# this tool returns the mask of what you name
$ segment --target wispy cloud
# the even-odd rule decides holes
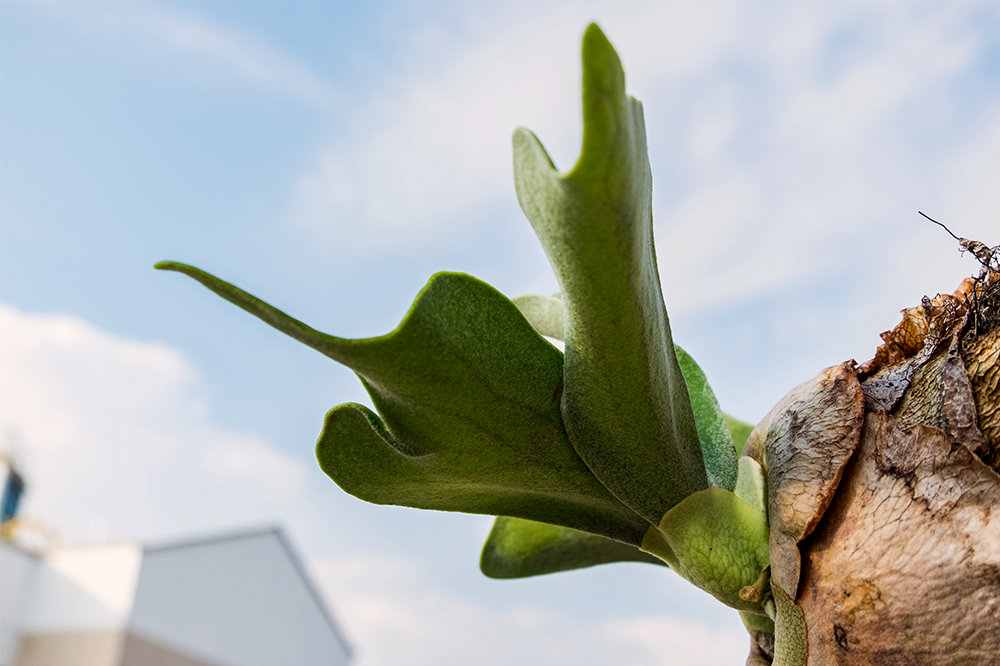
[[[375,243],[419,253],[455,233],[498,223],[496,209],[512,216],[505,224],[528,226],[515,208],[510,162],[509,132],[520,124],[536,131],[563,170],[570,168],[579,148],[578,38],[586,22],[597,19],[618,48],[626,67],[629,90],[643,101],[650,149],[658,260],[666,302],[682,344],[714,368],[711,376],[727,408],[754,421],[789,389],[827,364],[871,358],[882,332],[897,323],[899,309],[919,303],[922,295],[953,290],[976,266],[958,256],[950,238],[915,214],[921,208],[961,225],[963,235],[995,244],[995,192],[1000,166],[993,157],[1000,132],[1000,76],[993,55],[1000,46],[994,27],[1000,20],[996,4],[806,3],[665,3],[661,5],[547,5],[526,20],[519,5],[488,19],[468,18],[469,28],[445,47],[456,55],[433,67],[419,67],[420,52],[413,52],[406,79],[379,82],[382,94],[363,100],[343,139],[322,149],[315,170],[302,176],[292,210],[318,234],[361,249]]]
[[[96,524],[115,538],[159,539],[185,533],[285,520],[308,521],[314,512],[309,507],[320,473],[305,462],[281,452],[256,435],[219,426],[213,420],[199,373],[176,351],[162,344],[141,343],[110,335],[77,318],[63,315],[27,315],[7,306],[0,306],[0,366],[4,378],[0,386],[0,425],[16,435],[29,482],[24,512],[51,525],[70,542],[83,540]]]
[[[678,284],[695,280],[700,289],[673,294],[677,309],[700,303],[715,306],[754,294],[854,270],[872,249],[914,235],[916,208],[955,197],[938,167],[967,143],[992,134],[996,118],[945,104],[936,122],[923,111],[928,100],[946,99],[954,82],[970,75],[988,52],[972,13],[945,8],[918,13],[905,6],[842,5],[826,12],[772,12],[746,25],[759,46],[742,35],[702,78],[684,89],[714,108],[694,107],[688,118],[647,106],[651,122],[683,124],[652,147],[654,166],[682,176],[683,188],[659,199],[657,229],[662,247],[692,250],[672,253],[661,265],[666,281]],[[900,273],[905,282],[923,272],[892,254],[882,269]],[[679,137],[687,155],[662,159]],[[970,222],[979,233],[987,230],[980,221]],[[722,261],[705,261],[707,249]],[[847,251],[854,251],[849,264],[844,262]],[[1000,101],[1000,89],[990,95]],[[985,220],[984,210],[974,217]]]
[[[319,151],[313,169],[300,178],[291,214],[296,221],[328,235],[358,243],[368,240],[405,245],[416,239],[475,225],[501,202],[513,202],[510,137],[517,126],[529,127],[541,137],[561,169],[569,169],[576,158],[581,130],[579,103],[579,40],[583,27],[596,17],[594,6],[537,5],[491,8],[488,18],[464,16],[461,30],[439,37],[453,54],[441,68],[408,67],[398,80],[380,81],[378,93],[360,103],[343,138]],[[624,8],[598,7],[596,14],[609,16],[603,23],[640,79],[654,81],[665,72],[700,67],[725,38],[729,22],[717,7],[695,13],[680,5],[646,5]],[[407,57],[411,63],[428,57],[417,45]]]
[[[525,20],[521,6],[477,24],[447,46],[456,53],[444,66],[381,85],[382,93],[361,102],[346,137],[318,153],[314,169],[300,178],[292,215],[322,233],[363,246],[366,239],[404,246],[422,236],[428,239],[489,220],[488,210],[512,202],[509,136],[516,125],[534,128],[565,170],[573,164],[579,140],[577,40],[587,20],[597,18],[622,52],[632,91],[644,100],[654,174],[655,215],[664,283],[676,285],[669,303],[675,311],[721,305],[770,291],[824,279],[847,280],[858,273],[844,260],[872,262],[877,248],[919,235],[922,251],[933,251],[935,236],[917,232],[916,208],[968,200],[967,188],[951,176],[970,171],[954,159],[996,132],[997,116],[948,99],[954,88],[982,76],[996,41],[981,24],[983,5],[820,4],[709,3],[704,5],[544,7]],[[865,278],[905,282],[930,276],[898,254],[866,268]],[[991,210],[963,205],[969,235],[988,233]],[[988,107],[1000,102],[1000,88],[981,84],[981,102]],[[957,280],[955,271],[941,270],[937,290]],[[996,177],[997,166],[976,162]]]
[[[193,77],[202,78],[206,72],[218,72],[221,77],[241,81],[268,92],[286,95],[327,110],[340,108],[340,97],[332,86],[302,63],[270,45],[251,36],[214,24],[202,16],[169,4],[161,5],[146,3],[69,3],[46,8],[105,41],[110,36],[134,55],[166,54],[174,65],[186,63]]]
[[[703,620],[685,620],[669,615],[609,615],[582,623],[554,607],[526,605],[505,609],[434,584],[419,563],[403,555],[347,547],[361,531],[387,529],[371,519],[359,519],[367,507],[337,489],[310,464],[281,452],[254,435],[222,427],[214,421],[197,370],[176,351],[162,344],[140,343],[106,333],[73,316],[28,314],[0,305],[0,426],[21,433],[20,457],[25,461],[29,491],[22,514],[52,525],[71,543],[91,538],[160,540],[245,526],[280,522],[290,529],[358,654],[358,666],[388,666],[401,663],[476,664],[621,664],[625,666],[652,666],[665,663],[733,664],[745,656],[747,639],[734,612],[728,625],[711,627]],[[391,509],[376,507],[382,516]]]
[[[337,600],[345,628],[357,640],[356,666],[385,666],[403,663],[480,664],[484,666],[570,664],[577,666],[596,666],[612,663],[622,666],[661,666],[665,664],[697,664],[707,666],[730,666],[745,660],[750,642],[734,611],[729,624],[710,626],[706,622],[667,614],[612,617],[584,622],[574,620],[556,610],[525,606],[498,610],[435,585],[419,565],[406,557],[380,557],[321,559],[312,565],[313,575],[330,597]]]
[[[364,243],[365,237],[404,244],[427,233],[446,232],[503,197],[511,198],[510,136],[518,123],[557,130],[547,138],[557,144],[570,144],[579,123],[559,124],[558,119],[577,118],[572,105],[577,29],[549,31],[544,23],[512,21],[510,15],[500,15],[487,35],[480,25],[472,34],[442,36],[456,52],[445,67],[414,78],[411,72],[398,80],[383,82],[378,89],[386,91],[362,102],[354,112],[347,141],[319,152],[314,169],[300,180],[291,216],[321,233],[342,237],[358,227],[365,229],[351,239]],[[529,48],[511,48],[517,42]]]

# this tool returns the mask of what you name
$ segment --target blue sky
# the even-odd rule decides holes
[[[994,3],[384,3],[380,2],[0,3],[0,299],[3,309],[0,419],[33,484],[25,508],[73,540],[104,537],[155,539],[278,521],[288,526],[351,634],[363,666],[399,663],[465,664],[488,648],[498,663],[599,663],[656,664],[713,648],[698,663],[729,663],[745,649],[737,620],[668,573],[637,565],[620,565],[522,582],[489,582],[478,575],[475,559],[489,520],[365,505],[345,496],[316,469],[311,451],[326,409],[344,401],[368,401],[353,374],[259,323],[180,276],[151,270],[156,260],[177,259],[211,270],[319,328],[347,338],[392,330],[427,277],[439,270],[468,271],[511,296],[557,289],[546,260],[517,205],[511,177],[510,135],[517,125],[534,129],[564,170],[574,162],[579,140],[579,37],[588,21],[599,21],[623,56],[630,92],[644,102],[652,166],[658,259],[675,339],[699,360],[727,411],[754,423],[789,389],[829,365],[868,358],[901,309],[956,284],[976,267],[944,232],[916,215],[918,208],[947,223],[956,234],[997,244],[1000,195],[1000,12]]]

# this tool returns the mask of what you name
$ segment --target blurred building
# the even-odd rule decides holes
[[[280,664],[338,666],[350,664],[350,649],[288,542],[278,528],[152,547],[129,543],[54,548],[39,556],[11,541],[0,541],[0,666],[272,666]]]

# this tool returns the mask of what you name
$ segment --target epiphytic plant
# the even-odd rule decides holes
[[[486,284],[466,274],[440,273],[431,278],[396,331],[381,337],[353,341],[323,334],[209,273],[170,261],[156,267],[185,273],[265,322],[356,371],[379,413],[356,404],[338,405],[328,413],[316,450],[321,467],[343,490],[370,502],[499,516],[481,555],[484,574],[499,578],[530,576],[618,561],[662,563],[740,612],[752,637],[750,664],[915,663],[877,660],[878,655],[900,658],[904,638],[882,635],[898,616],[883,612],[912,568],[889,566],[877,556],[873,571],[832,570],[824,559],[838,544],[815,547],[844,524],[843,507],[862,501],[874,526],[843,537],[848,544],[884,529],[879,507],[863,503],[858,452],[870,438],[877,458],[897,450],[880,444],[882,435],[901,441],[909,436],[888,414],[947,339],[959,339],[962,301],[930,311],[901,351],[893,348],[858,371],[852,361],[833,367],[794,390],[754,429],[723,414],[699,365],[673,342],[659,282],[652,235],[651,181],[641,103],[627,95],[621,61],[599,27],[591,24],[583,38],[583,146],[575,167],[560,175],[535,135],[520,128],[513,137],[517,196],[555,270],[562,291],[558,297],[531,295],[510,300]],[[1000,654],[998,622],[1000,603],[1000,521],[985,517],[977,536],[957,523],[973,562],[992,567],[994,582],[956,588],[978,597],[993,616],[978,616],[978,654]],[[988,443],[974,421],[979,386],[952,366],[950,395],[961,393],[961,413],[936,433],[983,438],[978,454],[996,451],[996,430]],[[1000,488],[996,472],[971,454],[957,461],[935,448],[937,471],[959,464],[968,486],[978,489],[974,507],[997,507]],[[937,636],[917,651],[945,663],[987,663],[940,660],[956,643]],[[901,632],[922,632],[941,620],[921,614]],[[888,462],[912,476],[927,456]],[[899,499],[900,487],[875,483],[875,492]],[[930,604],[938,612],[955,594],[950,591]],[[564,354],[542,336],[565,340]]]

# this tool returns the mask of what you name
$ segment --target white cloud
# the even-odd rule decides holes
[[[191,58],[186,70],[193,78],[201,78],[207,72],[219,72],[219,78],[233,78],[244,81],[258,88],[290,96],[328,110],[338,108],[341,98],[326,81],[290,56],[248,35],[223,28],[196,14],[178,8],[147,3],[68,3],[45,8],[52,13],[63,16],[105,39],[109,33],[128,43],[131,55],[167,52],[172,68],[183,62],[178,56]]]
[[[297,223],[360,250],[373,243],[408,247],[482,224],[498,206],[514,211],[509,139],[514,126],[528,126],[537,132],[564,170],[571,166],[579,144],[578,36],[586,22],[597,19],[620,50],[629,78],[629,89],[645,101],[652,156],[661,271],[674,314],[689,308],[714,307],[824,276],[847,281],[842,251],[864,239],[879,243],[908,237],[914,210],[933,201],[978,201],[984,197],[952,175],[964,167],[942,168],[994,130],[965,120],[966,111],[947,99],[954,85],[982,64],[984,39],[977,17],[987,6],[830,5],[685,3],[661,5],[520,5],[454,14],[452,30],[430,23],[407,37],[405,62],[393,77],[373,80],[370,94],[338,117],[339,126],[292,188],[289,215]],[[144,48],[166,49],[256,85],[328,107],[338,104],[332,86],[278,49],[173,6],[61,8],[81,25],[135,39]],[[904,284],[926,275],[907,262],[892,258],[866,279]],[[960,206],[969,219],[989,219],[987,202],[981,207]],[[990,162],[971,182],[992,183],[997,168]],[[932,114],[922,127],[916,108]]]
[[[3,379],[0,389],[0,425],[17,434],[29,484],[23,512],[53,525],[66,540],[79,541],[94,532],[118,538],[157,539],[209,529],[231,529],[235,525],[274,522],[308,504],[313,469],[302,461],[282,453],[257,436],[220,427],[213,423],[197,371],[177,352],[162,344],[133,342],[107,334],[74,317],[59,315],[31,315],[0,305],[0,364]]]
[[[423,234],[444,234],[460,226],[470,226],[499,201],[514,201],[510,141],[515,127],[527,126],[538,134],[561,170],[568,170],[576,159],[581,129],[579,102],[579,37],[587,23],[597,18],[627,59],[629,74],[642,83],[685,68],[698,67],[726,37],[727,15],[713,7],[701,12],[680,5],[604,8],[539,5],[512,6],[508,12],[492,11],[486,20],[464,22],[461,37],[441,36],[452,55],[438,68],[409,67],[399,79],[377,82],[384,92],[362,102],[350,122],[349,140],[326,147],[317,155],[314,168],[300,178],[290,216],[299,223],[357,244],[368,242],[408,244]],[[418,48],[414,48],[409,61],[428,57]]]
[[[910,6],[836,5],[813,11],[770,12],[753,23],[719,60],[729,65],[704,73],[704,80],[690,92],[713,106],[713,112],[696,107],[687,133],[689,157],[664,161],[656,156],[670,152],[664,142],[650,147],[655,162],[687,177],[685,189],[662,202],[656,212],[662,278],[671,292],[669,303],[674,312],[701,307],[715,308],[760,294],[826,280],[837,282],[844,293],[860,289],[860,283],[878,283],[882,289],[867,288],[866,299],[876,298],[875,309],[898,310],[900,293],[883,289],[886,284],[915,284],[928,275],[925,265],[898,249],[925,230],[915,210],[931,201],[955,198],[957,189],[940,166],[965,149],[966,140],[978,143],[995,132],[996,115],[983,126],[968,121],[968,109],[946,108],[938,125],[920,126],[920,111],[929,102],[948,97],[950,88],[985,58],[972,7],[957,10],[952,6],[913,11]],[[960,275],[939,270],[932,291],[952,289]],[[676,117],[652,110],[646,122],[668,123]],[[933,248],[924,236],[917,250],[933,257]],[[996,178],[997,166],[976,161]],[[730,73],[736,58],[742,74]],[[878,249],[886,252],[874,262]]]
[[[270,522],[289,526],[358,655],[357,666],[389,666],[393,664],[615,664],[638,666],[669,663],[732,664],[745,657],[747,639],[734,612],[731,624],[719,627],[666,615],[616,616],[581,621],[566,614],[554,599],[552,606],[495,607],[432,583],[421,563],[404,556],[359,548],[355,530],[392,530],[376,520],[351,518],[347,511],[364,512],[367,506],[339,492],[309,464],[280,452],[261,438],[214,424],[198,372],[179,352],[161,344],[136,342],[108,334],[73,316],[26,314],[0,304],[0,426],[18,431],[29,488],[21,515],[51,524],[69,541],[109,537],[158,541]],[[421,539],[438,539],[434,531],[417,531]],[[349,543],[339,549],[331,549],[324,539]],[[405,529],[394,532],[394,539],[413,538]],[[392,512],[388,507],[371,507],[381,516]]]
[[[735,612],[731,623],[714,627],[702,622],[665,614],[615,617],[583,622],[573,620],[558,611],[526,606],[495,610],[434,585],[420,565],[400,556],[319,560],[312,568],[314,577],[331,598],[337,599],[345,629],[357,640],[356,666],[388,666],[392,664],[480,664],[484,666],[569,664],[580,666],[615,664],[621,666],[663,666],[669,664],[689,664],[731,666],[745,660],[750,642]]]
[[[996,44],[983,14],[997,15],[996,5],[868,3],[673,3],[661,5],[552,5],[526,16],[522,5],[469,25],[464,41],[452,36],[442,49],[454,55],[430,63],[414,50],[404,77],[372,82],[382,93],[363,100],[341,143],[325,145],[316,160],[322,167],[302,177],[292,209],[318,233],[363,252],[371,244],[393,246],[418,254],[462,231],[495,222],[497,208],[513,216],[502,224],[529,226],[513,207],[509,134],[519,124],[535,130],[562,169],[570,168],[579,148],[579,35],[587,21],[596,19],[614,42],[625,64],[629,90],[643,101],[653,170],[657,251],[666,302],[674,323],[710,321],[718,344],[735,351],[713,381],[735,411],[754,421],[791,386],[812,376],[818,368],[851,358],[870,359],[883,332],[898,322],[898,309],[919,303],[921,295],[951,290],[976,266],[957,257],[950,238],[915,214],[919,208],[961,225],[961,234],[993,243],[1000,164],[992,157],[1000,130],[1000,96],[990,55]],[[510,271],[537,272],[546,280],[548,267],[515,260]],[[749,395],[740,377],[766,375]],[[690,326],[679,344],[695,345]],[[698,359],[724,354],[701,348]]]
[[[809,339],[786,342],[830,351],[847,335],[866,338],[857,359],[874,350],[877,332],[894,324],[896,308],[917,303],[921,294],[952,288],[973,263],[959,263],[952,239],[915,217],[919,207],[947,222],[957,233],[995,244],[1000,108],[995,88],[977,93],[978,115],[970,114],[949,94],[982,58],[967,5],[822,5],[823,15],[771,5],[683,4],[651,8],[545,7],[528,21],[496,12],[494,20],[439,48],[454,49],[441,68],[423,69],[416,49],[406,77],[381,82],[352,118],[341,144],[325,146],[298,185],[294,211],[306,223],[366,220],[378,241],[404,243],[475,222],[493,202],[513,199],[509,138],[515,125],[535,129],[564,169],[570,167],[579,142],[577,38],[587,19],[598,18],[623,55],[632,91],[645,101],[656,190],[658,252],[671,312],[712,307],[834,276],[854,298],[834,307],[821,298],[783,309],[782,335],[804,331]],[[57,523],[65,535],[160,538],[239,524],[284,521],[299,526],[292,534],[354,536],[331,519],[351,520],[334,500],[341,495],[309,462],[285,454],[260,437],[214,423],[197,370],[171,348],[117,338],[70,317],[26,315],[5,307],[0,313],[0,422],[18,428],[25,443],[31,493],[25,510]],[[365,666],[393,663],[469,663],[494,653],[498,662],[520,662],[527,651],[541,663],[742,663],[746,639],[738,629],[723,631],[661,615],[573,623],[554,609],[496,609],[430,584],[417,564],[376,554],[320,562],[316,567]],[[100,25],[134,35],[268,89],[327,106],[337,101],[327,85],[281,52],[177,11],[139,6],[132,18]],[[860,28],[865,43],[831,69],[821,65],[838,33]],[[818,368],[813,352],[802,380]],[[757,378],[754,394],[769,380]]]
[[[469,39],[476,46],[452,45],[457,51],[444,68],[421,77],[382,82],[381,91],[361,105],[353,115],[347,145],[327,148],[317,156],[315,168],[300,179],[292,212],[293,218],[320,231],[343,237],[362,220],[365,234],[351,238],[358,243],[374,237],[380,242],[406,243],[429,231],[446,231],[501,197],[512,197],[510,138],[515,127],[524,124],[560,128],[545,138],[558,146],[570,143],[579,130],[574,107],[576,31],[549,31],[545,25],[514,21],[502,16],[489,34],[476,34]],[[523,50],[512,48],[512,44],[531,45]],[[571,119],[560,125],[556,119]]]
[[[579,145],[578,39],[585,22],[596,17],[619,48],[629,76],[629,89],[644,100],[653,166],[659,256],[664,283],[672,285],[672,311],[720,306],[772,290],[824,279],[890,282],[919,279],[922,268],[895,256],[883,263],[867,262],[862,274],[844,258],[864,244],[899,243],[921,225],[914,212],[930,200],[949,200],[966,189],[938,168],[989,128],[967,123],[967,110],[946,104],[938,125],[921,126],[920,109],[949,95],[950,88],[981,65],[986,52],[977,5],[706,4],[531,8],[530,21],[522,5],[466,26],[465,40],[452,39],[445,48],[455,54],[438,67],[409,66],[405,78],[377,82],[383,92],[361,103],[345,141],[321,150],[314,169],[300,179],[292,208],[296,219],[361,248],[366,241],[407,246],[423,234],[427,242],[487,218],[489,209],[513,201],[509,135],[518,124],[535,129],[563,169],[570,168]],[[990,211],[980,207],[968,214],[985,218]],[[422,53],[414,49],[410,61],[420,61]]]
[[[343,532],[345,525],[314,518],[316,496],[308,488],[312,479],[301,461],[288,457],[254,436],[217,427],[201,394],[198,373],[179,353],[165,346],[116,338],[68,315],[26,315],[6,306],[0,307],[1,424],[19,430],[30,483],[24,514],[53,523],[65,538],[102,537],[110,525],[112,538],[160,539],[209,530],[232,529],[233,524],[281,520],[306,526],[296,532]],[[358,666],[387,666],[391,664],[545,664],[549,663],[642,665],[694,661],[705,665],[735,663],[746,651],[746,639],[738,625],[713,629],[706,625],[667,616],[617,618],[580,624],[555,610],[527,606],[500,611],[430,583],[420,565],[410,559],[376,553],[320,560],[312,568],[358,653]]]

